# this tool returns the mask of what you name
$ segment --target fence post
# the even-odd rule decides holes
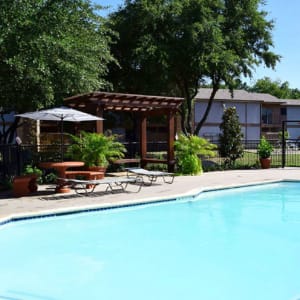
[[[19,144],[17,144],[16,148],[17,152],[16,150],[17,154],[17,159],[16,157],[17,161],[17,175],[20,176],[21,174],[21,170],[20,155],[21,153]]]
[[[282,135],[281,139],[282,147],[282,168],[284,168],[286,164],[286,158],[285,154],[286,150],[285,132],[285,121],[282,121]]]

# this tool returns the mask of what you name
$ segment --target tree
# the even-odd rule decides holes
[[[272,81],[269,77],[264,77],[263,79],[257,80],[255,84],[252,87],[248,88],[249,91],[254,92],[263,93],[267,93],[281,99],[300,99],[300,90],[298,89],[292,89],[289,87],[289,83],[287,81],[283,82],[279,80]]]
[[[221,156],[225,158],[224,165],[230,167],[234,165],[235,161],[243,156],[244,148],[242,142],[243,135],[239,121],[239,118],[236,111],[236,107],[230,107],[225,109],[222,118],[222,122],[220,125],[221,134],[220,135],[220,144],[219,151]]]
[[[97,89],[104,87],[107,83],[103,78],[107,71],[107,64],[113,60],[109,46],[112,41],[111,32],[105,25],[105,20],[95,12],[101,7],[92,6],[90,0],[12,0],[10,1],[0,1],[0,99],[2,121],[4,121],[4,114],[12,111],[21,113],[23,112],[61,104],[64,97]],[[14,133],[19,121],[17,117],[12,127],[3,126],[0,135],[0,144],[12,140]]]
[[[279,56],[270,51],[272,44],[271,31],[273,27],[273,21],[266,20],[266,12],[259,9],[264,0],[174,0],[170,1],[162,0],[126,0],[124,6],[110,16],[112,29],[119,33],[119,41],[112,46],[112,52],[118,61],[121,68],[111,68],[109,79],[113,82],[115,90],[128,92],[166,94],[180,96],[186,98],[181,110],[182,129],[185,134],[198,134],[209,113],[215,95],[221,83],[232,89],[241,75],[250,78],[254,67],[263,63],[268,67],[274,67],[279,60]],[[193,100],[201,84],[210,84],[213,88],[205,113],[193,132],[192,118]]]

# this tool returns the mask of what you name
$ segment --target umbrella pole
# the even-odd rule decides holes
[[[61,152],[61,161],[64,161],[64,152],[63,145],[64,141],[63,134],[63,118],[61,118],[61,142],[60,140],[61,148],[60,146],[61,150],[60,148]]]

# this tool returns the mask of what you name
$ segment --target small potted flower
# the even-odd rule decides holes
[[[271,155],[273,151],[274,148],[273,147],[268,140],[267,141],[265,137],[262,137],[259,143],[257,148],[257,152],[259,156],[261,167],[264,169],[270,168],[271,162]]]

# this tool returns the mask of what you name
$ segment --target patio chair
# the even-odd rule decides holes
[[[141,190],[143,183],[140,179],[136,178],[120,177],[111,177],[109,178],[98,179],[92,180],[86,180],[67,178],[60,178],[66,185],[70,185],[70,187],[74,189],[77,194],[82,195],[86,195],[93,194],[95,189],[99,185],[106,185],[106,192],[115,193],[113,192],[120,191],[125,192],[129,183],[134,184],[138,186],[137,193]]]
[[[164,183],[172,184],[174,180],[174,175],[175,174],[161,171],[151,171],[141,168],[126,168],[127,172],[127,177],[129,178],[133,176],[137,179],[141,180],[145,184],[152,185],[153,182],[156,182],[159,177],[161,177],[163,179]],[[144,178],[147,178],[149,182],[149,183],[144,182]]]

